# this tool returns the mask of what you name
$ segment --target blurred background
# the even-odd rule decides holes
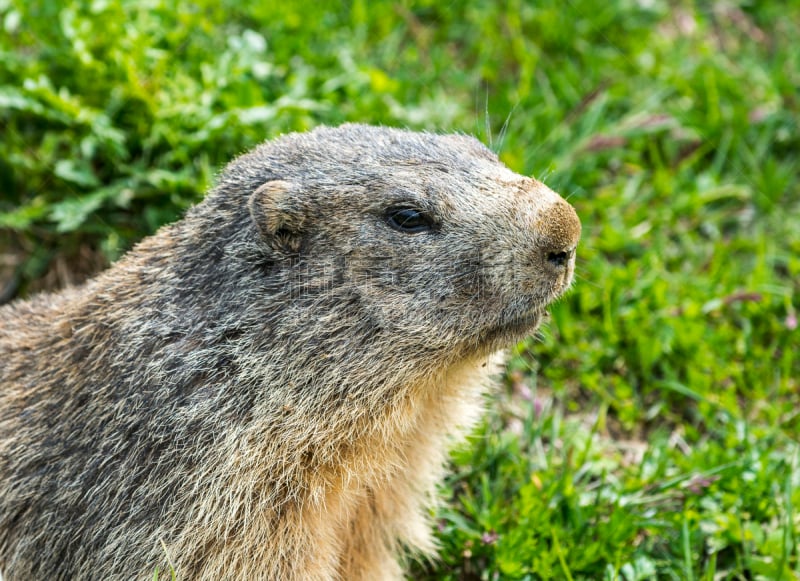
[[[443,556],[436,563],[410,562],[413,579],[800,579],[800,329],[800,181],[797,174],[800,145],[800,1],[541,0],[282,2],[143,0],[0,0],[0,303],[81,282],[202,198],[226,161],[270,136],[350,121],[477,135],[515,171],[541,179],[574,204],[585,225],[574,291],[552,308],[552,320],[538,335],[516,347],[488,418],[471,440],[452,455],[452,476],[441,488],[446,502],[434,515]]]

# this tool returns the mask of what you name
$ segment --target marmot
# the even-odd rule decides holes
[[[534,330],[547,305],[570,286],[581,225],[572,207],[543,184],[512,172],[475,138],[355,125],[281,136],[230,162],[205,200],[137,246],[112,267],[84,285],[0,308],[0,565],[6,581],[41,579],[152,579],[157,567],[166,578],[172,566],[180,579],[400,579],[405,552],[433,554],[429,508],[450,442],[478,419],[492,354]]]

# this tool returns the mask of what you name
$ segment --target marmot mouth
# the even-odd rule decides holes
[[[545,307],[538,307],[502,326],[509,332],[519,332],[525,334],[535,329],[546,314]]]
[[[548,315],[544,306],[537,306],[521,315],[506,321],[500,323],[486,332],[481,341],[492,350],[506,348],[522,340],[534,332],[541,322]]]

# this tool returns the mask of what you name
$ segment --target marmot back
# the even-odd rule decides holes
[[[492,353],[523,338],[537,326],[547,304],[571,284],[580,225],[572,207],[539,182],[513,173],[475,139],[458,135],[438,135],[355,125],[284,136],[234,160],[224,171],[217,187],[182,219],[143,241],[111,268],[83,286],[0,308],[0,567],[7,580],[94,578],[149,578],[173,564],[180,579],[400,579],[403,551],[433,554],[427,510],[451,440],[475,423]]]

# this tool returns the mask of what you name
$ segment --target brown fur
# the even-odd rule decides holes
[[[147,239],[106,272],[80,287],[0,308],[0,567],[7,579],[148,578],[171,562],[182,579],[372,579],[401,577],[403,552],[434,553],[427,513],[450,443],[477,420],[493,353],[534,330],[547,304],[570,285],[580,225],[572,208],[542,184],[511,172],[488,150],[471,138],[350,125],[285,136],[233,161],[212,193],[181,220]],[[429,220],[419,232],[403,231],[389,216],[399,207],[424,211]]]

